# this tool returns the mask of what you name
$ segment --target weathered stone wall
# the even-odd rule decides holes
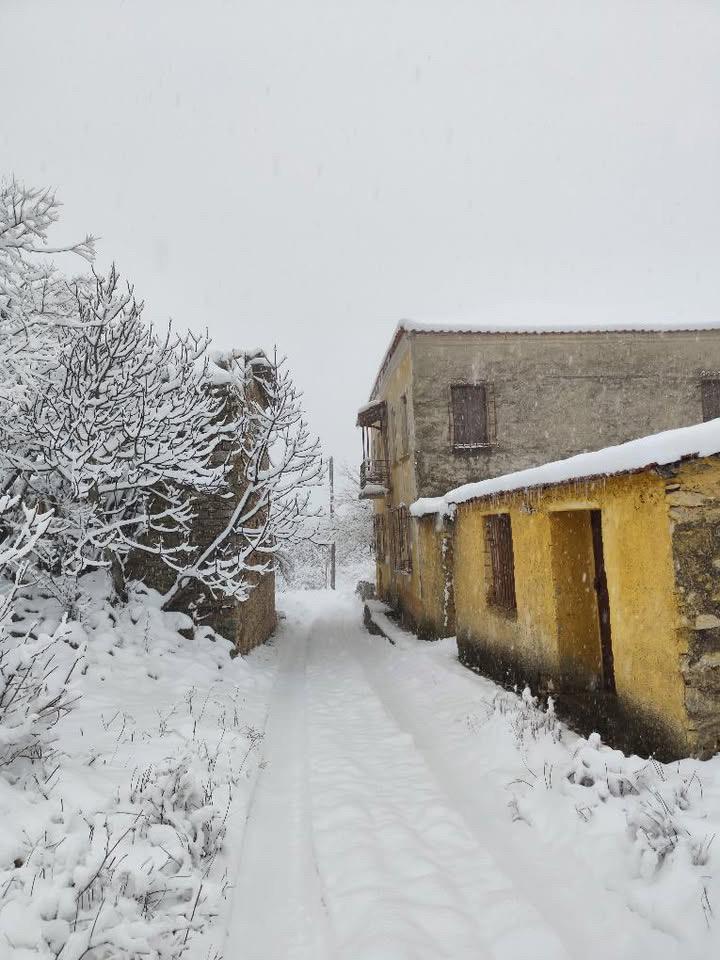
[[[452,575],[452,525],[444,523],[434,516],[427,516],[416,523],[415,527],[418,543],[418,551],[422,606],[422,614],[417,624],[418,635],[424,639],[434,639],[455,635],[454,597]]]
[[[255,646],[266,641],[276,627],[275,588],[274,573],[260,574],[248,573],[247,578],[252,587],[249,597],[243,602],[220,595],[212,596],[202,584],[192,581],[183,586],[172,603],[172,608],[191,614],[197,623],[207,625],[233,643],[239,653],[246,653]],[[195,497],[195,516],[190,533],[190,542],[201,549],[210,545],[218,535],[227,527],[238,501],[245,491],[238,464],[228,477],[231,496],[208,495]],[[140,580],[163,594],[168,592],[175,582],[176,574],[156,555],[135,550],[126,562],[126,578]],[[262,400],[263,393],[262,378],[257,378],[245,388],[255,400]],[[227,457],[227,445],[220,443],[214,454],[215,463],[223,463]],[[227,418],[238,415],[237,405],[230,400],[227,409]],[[259,527],[264,521],[264,514],[258,514],[254,522]],[[252,565],[255,559],[251,554],[247,562]],[[212,389],[228,390],[227,385]]]
[[[703,755],[712,755],[720,749],[720,466],[716,460],[702,460],[682,466],[667,482],[667,495],[672,523],[672,541],[680,607],[685,628],[682,663],[686,686],[685,699],[695,751]]]
[[[700,381],[704,374],[714,376],[720,369],[720,331],[620,333],[616,332],[540,334],[469,334],[409,333],[402,339],[412,347],[412,403],[417,496],[437,496],[462,483],[499,475],[556,459],[702,420]],[[486,382],[493,388],[496,436],[488,448],[473,454],[453,452],[451,442],[450,386],[453,381]],[[385,396],[387,374],[380,380],[378,396]]]

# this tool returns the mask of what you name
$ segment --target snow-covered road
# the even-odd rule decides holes
[[[484,682],[451,660],[396,646],[363,631],[358,603],[348,598],[317,593],[291,596],[284,602],[287,619],[277,680],[269,710],[264,747],[265,763],[255,789],[245,835],[224,957],[251,960],[423,960],[496,958],[500,960],[635,960],[651,952],[657,960],[688,955],[677,940],[629,910],[621,896],[606,889],[566,847],[544,841],[511,816],[502,778],[468,750],[467,714]]]

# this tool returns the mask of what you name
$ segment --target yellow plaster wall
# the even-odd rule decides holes
[[[624,703],[662,719],[684,736],[687,726],[680,658],[686,645],[675,589],[670,522],[663,478],[647,472],[576,485],[569,484],[542,491],[520,492],[461,505],[457,510],[454,558],[455,600],[458,637],[497,654],[531,672],[557,682],[563,672],[563,662],[572,648],[572,633],[583,639],[574,646],[579,666],[586,668],[591,658],[587,604],[576,606],[567,602],[567,571],[562,571],[562,540],[570,531],[552,518],[555,511],[601,509],[617,695]],[[483,516],[503,512],[510,512],[513,535],[517,604],[516,617],[493,609],[487,602],[487,576]]]
[[[461,505],[458,509],[455,522],[454,577],[456,624],[458,635],[476,637],[502,657],[516,660],[531,669],[540,668],[553,669],[557,661],[557,645],[553,635],[554,609],[552,592],[544,581],[544,560],[550,553],[550,528],[547,516],[525,513],[519,503],[496,501],[491,505],[476,503]],[[484,518],[490,514],[510,512],[514,548],[517,613],[513,615],[492,606],[488,601],[490,573],[486,554]]]
[[[664,481],[653,474],[644,473],[617,477],[607,481],[599,498],[603,511],[603,536],[610,605],[612,639],[616,684],[618,696],[651,712],[665,717],[684,730],[687,722],[680,658],[686,646],[677,600],[672,552],[671,528]]]
[[[452,555],[448,532],[436,516],[427,516],[416,523],[419,562],[418,567],[421,581],[422,613],[418,621],[423,633],[433,637],[448,636],[454,634],[454,610],[451,589],[452,568]]]

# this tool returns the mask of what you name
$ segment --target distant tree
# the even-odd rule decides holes
[[[339,585],[355,585],[358,580],[374,577],[374,563],[372,557],[372,507],[369,501],[359,499],[360,489],[359,471],[344,463],[337,472],[339,482],[336,489],[334,518],[331,520],[327,506],[323,508],[313,527],[307,530],[304,537],[285,546],[280,555],[281,583],[288,589],[319,589],[328,585],[329,544],[334,541],[336,545],[337,578]]]
[[[337,546],[337,561],[339,569],[348,576],[357,579],[372,575],[373,565],[372,554],[373,532],[373,509],[370,501],[360,499],[360,482],[359,469],[352,467],[346,463],[342,465],[340,475],[342,480],[336,499],[334,534]]]
[[[29,188],[12,179],[0,181],[0,370],[0,385],[3,390],[21,387],[24,369],[29,362],[36,365],[47,359],[53,341],[44,337],[48,330],[58,325],[76,323],[73,300],[66,277],[48,257],[60,254],[71,254],[90,264],[95,258],[95,239],[89,235],[81,242],[53,247],[48,244],[48,231],[59,219],[60,204],[52,191]]]

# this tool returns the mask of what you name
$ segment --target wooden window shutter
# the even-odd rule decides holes
[[[514,556],[511,521],[508,513],[485,517],[486,544],[489,557],[490,575],[488,602],[508,612],[513,612],[517,610],[514,567]]]
[[[412,557],[410,525],[411,521],[408,506],[402,505],[390,512],[391,548],[391,560],[393,569],[399,572],[408,573],[412,571]]]
[[[451,389],[453,448],[458,449],[470,449],[487,444],[489,439],[488,422],[488,408],[486,388],[486,384],[452,384]]]
[[[701,392],[703,420],[706,421],[720,417],[720,379],[705,379],[701,381]]]
[[[385,518],[384,514],[376,514],[373,519],[374,533],[374,551],[376,559],[382,563],[385,559]]]
[[[485,383],[486,412],[487,420],[487,441],[492,442],[497,439],[497,420],[496,415],[495,392],[493,384]]]
[[[393,569],[397,569],[397,544],[396,521],[396,513],[393,509],[389,515],[389,536],[390,558]]]
[[[403,505],[398,509],[399,518],[399,522],[401,529],[401,542],[402,546],[400,559],[401,569],[405,572],[410,572],[412,568],[411,536],[410,531],[410,514],[407,506]]]

